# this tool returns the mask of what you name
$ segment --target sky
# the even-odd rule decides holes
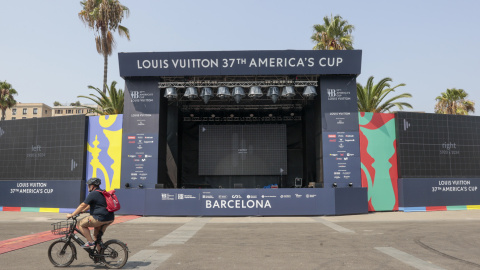
[[[310,50],[314,45],[310,38],[315,24],[323,24],[323,16],[339,15],[355,26],[353,47],[362,51],[362,71],[356,81],[364,85],[370,76],[374,76],[375,83],[386,77],[392,78],[391,85],[407,84],[396,89],[395,94],[410,93],[414,97],[401,100],[411,104],[414,108],[406,110],[434,113],[435,99],[449,88],[463,89],[470,95],[466,98],[477,102],[476,116],[480,114],[480,88],[477,81],[480,75],[480,0],[445,1],[441,0],[404,0],[400,1],[362,0],[313,1],[255,0],[232,1],[228,0],[178,0],[174,1],[158,0],[120,0],[122,4],[130,8],[130,16],[121,23],[130,30],[131,40],[115,35],[116,49],[109,59],[108,84],[115,80],[118,88],[124,89],[124,81],[119,75],[117,52],[221,51],[262,50]],[[44,103],[52,107],[55,100],[65,105],[78,101],[87,104],[92,102],[77,96],[94,93],[88,86],[101,87],[103,80],[103,58],[96,50],[93,31],[86,27],[77,16],[81,8],[80,1],[62,0],[25,0],[21,1],[1,1],[0,8],[0,80],[9,82],[18,93],[16,100],[22,103]]]

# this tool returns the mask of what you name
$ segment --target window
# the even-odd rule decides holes
[[[74,110],[67,110],[66,114],[67,113],[68,114],[72,114],[72,111]]]
[[[37,114],[38,110],[37,108],[33,108],[33,114]]]
[[[23,113],[24,115],[27,114],[27,108],[23,108]]]
[[[11,120],[16,120],[16,117],[12,117]]]
[[[26,117],[22,117],[22,119],[26,119]]]
[[[56,110],[55,113],[58,114],[63,114],[63,110]]]
[[[48,110],[45,110],[45,114],[49,113],[48,112]]]
[[[16,115],[16,110],[18,109],[12,109],[12,115]]]

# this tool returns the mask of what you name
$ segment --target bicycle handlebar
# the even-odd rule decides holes
[[[75,220],[83,213],[79,213],[79,214],[72,216],[69,218],[67,218],[68,221],[70,218],[74,220]]]

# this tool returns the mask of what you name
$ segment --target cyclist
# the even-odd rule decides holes
[[[79,222],[79,226],[78,228],[86,238],[87,242],[81,247],[86,248],[94,247],[95,245],[94,241],[100,231],[105,232],[106,228],[113,222],[115,217],[113,212],[108,212],[106,208],[107,206],[106,200],[101,192],[97,192],[100,188],[101,180],[98,178],[90,178],[87,182],[89,192],[90,192],[85,201],[81,203],[73,213],[67,215],[67,219],[79,214],[90,209],[90,216],[84,218]],[[89,226],[94,228],[94,240],[90,233]]]

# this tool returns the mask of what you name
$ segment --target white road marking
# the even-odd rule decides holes
[[[163,237],[157,241],[151,244],[151,246],[164,246],[172,244],[183,244],[191,238],[201,229],[202,229],[205,224],[209,222],[210,218],[195,218],[177,229],[169,234]]]
[[[318,222],[323,224],[339,232],[344,233],[355,233],[355,231],[348,229],[337,224],[326,220],[320,217],[315,217],[314,219]]]
[[[424,270],[438,270],[445,269],[440,267],[426,261],[419,259],[414,256],[399,250],[392,247],[375,247],[375,249],[396,259],[417,269]]]
[[[142,250],[137,253],[131,257],[129,259],[127,263],[122,269],[141,269],[143,270],[156,269],[165,261],[171,256],[171,254],[163,253],[158,253],[157,250]]]

